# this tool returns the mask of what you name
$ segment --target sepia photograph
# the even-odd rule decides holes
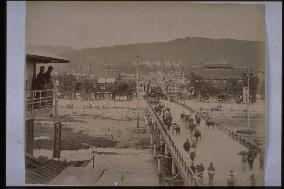
[[[26,5],[25,44],[25,91],[24,95],[25,131],[25,183],[29,185],[114,186],[264,186],[266,151],[266,104],[265,99],[266,47],[265,6],[261,4],[176,2],[137,2],[45,1],[27,1]]]

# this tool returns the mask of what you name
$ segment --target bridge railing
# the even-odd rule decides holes
[[[229,128],[224,126],[220,123],[218,121],[214,120],[210,117],[210,120],[215,122],[218,129],[219,129],[226,134],[236,141],[248,148],[252,147],[257,149],[259,153],[264,153],[264,148],[258,145],[253,141],[244,136],[243,136]],[[177,103],[194,112],[194,110],[186,105],[180,102],[174,101]],[[199,113],[201,117],[203,120],[207,121],[209,120],[207,116],[203,116],[205,115]]]
[[[175,145],[174,141],[171,136],[167,130],[165,126],[160,119],[156,112],[153,108],[148,98],[146,100],[150,107],[154,115],[155,120],[159,123],[157,124],[160,131],[164,137],[165,141],[167,144],[172,155],[173,160],[176,161],[176,165],[181,174],[181,175],[183,178],[184,182],[188,183],[189,185],[200,186],[201,184],[198,180],[198,178],[196,174],[192,172],[192,171],[189,166],[184,159],[182,154],[179,150],[177,146]]]

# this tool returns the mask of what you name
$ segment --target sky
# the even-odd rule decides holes
[[[219,3],[215,4],[184,2],[111,2],[102,1],[100,2],[64,1],[48,1],[44,2],[36,1],[28,1],[26,15],[26,41],[27,45],[40,45],[67,46],[75,49],[97,47],[107,47],[115,45],[126,44],[169,41],[174,39],[187,37],[226,38],[255,41],[265,41],[265,29],[264,6],[258,5],[222,4]]]

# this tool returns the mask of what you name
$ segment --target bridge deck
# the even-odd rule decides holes
[[[235,172],[235,176],[237,180],[237,185],[241,186],[250,185],[249,176],[251,172],[254,172],[256,176],[256,181],[257,185],[263,185],[263,170],[260,169],[259,161],[256,159],[254,162],[254,167],[252,170],[248,170],[248,165],[243,166],[240,155],[237,154],[241,151],[246,151],[247,149],[219,130],[210,128],[211,129],[205,128],[205,122],[206,121],[202,120],[199,126],[201,133],[201,141],[197,145],[196,153],[196,157],[195,164],[203,163],[206,171],[211,161],[212,162],[216,170],[214,178],[214,185],[226,185],[226,181],[231,169]],[[170,132],[170,136],[171,135],[174,142],[178,147],[184,158],[188,157],[188,156],[183,149],[183,144],[189,136],[186,132],[184,125],[180,119],[180,114],[184,112],[189,114],[189,111],[180,105],[172,102],[164,101],[162,102],[170,108],[173,117],[173,121],[181,126],[181,134],[177,136]],[[204,177],[204,185],[208,185],[208,176],[205,170]],[[189,158],[187,158],[186,162],[189,166],[191,163]]]

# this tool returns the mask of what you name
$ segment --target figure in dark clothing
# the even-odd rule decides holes
[[[46,83],[46,81],[44,75],[45,67],[43,66],[40,67],[40,72],[38,73],[36,78],[35,81],[35,90],[44,90]],[[35,98],[39,98],[38,99],[44,96],[45,95],[41,92],[36,92],[35,94]],[[44,106],[44,102],[43,101],[40,105],[39,102],[36,102],[34,105],[34,106],[36,109],[42,107],[40,106]]]
[[[44,73],[44,77],[46,82],[45,89],[53,89],[53,84],[51,74],[53,70],[53,67],[51,66],[49,66],[47,71]],[[52,95],[52,92],[44,92],[44,94],[43,96],[49,97],[48,96]],[[48,102],[47,105],[48,106],[52,106],[52,102]]]
[[[52,79],[51,74],[53,70],[53,67],[51,66],[49,66],[47,71],[44,73],[44,77],[46,81],[46,88],[48,89],[52,89],[53,87]]]
[[[253,169],[254,156],[253,155],[249,155],[248,158],[249,169]]]
[[[193,162],[192,161],[191,167],[190,167],[194,175],[196,172],[196,167],[195,167]]]
[[[199,140],[200,138],[201,140],[201,133],[199,129],[197,128],[194,132],[194,138],[195,136],[197,143]]]
[[[190,148],[190,143],[188,139],[188,137],[183,146],[185,151],[189,154]]]
[[[43,66],[40,67],[40,71],[37,75],[36,80],[35,84],[36,82],[36,86],[35,89],[38,90],[43,90],[45,87],[46,83],[44,71],[45,71],[45,67]]]

